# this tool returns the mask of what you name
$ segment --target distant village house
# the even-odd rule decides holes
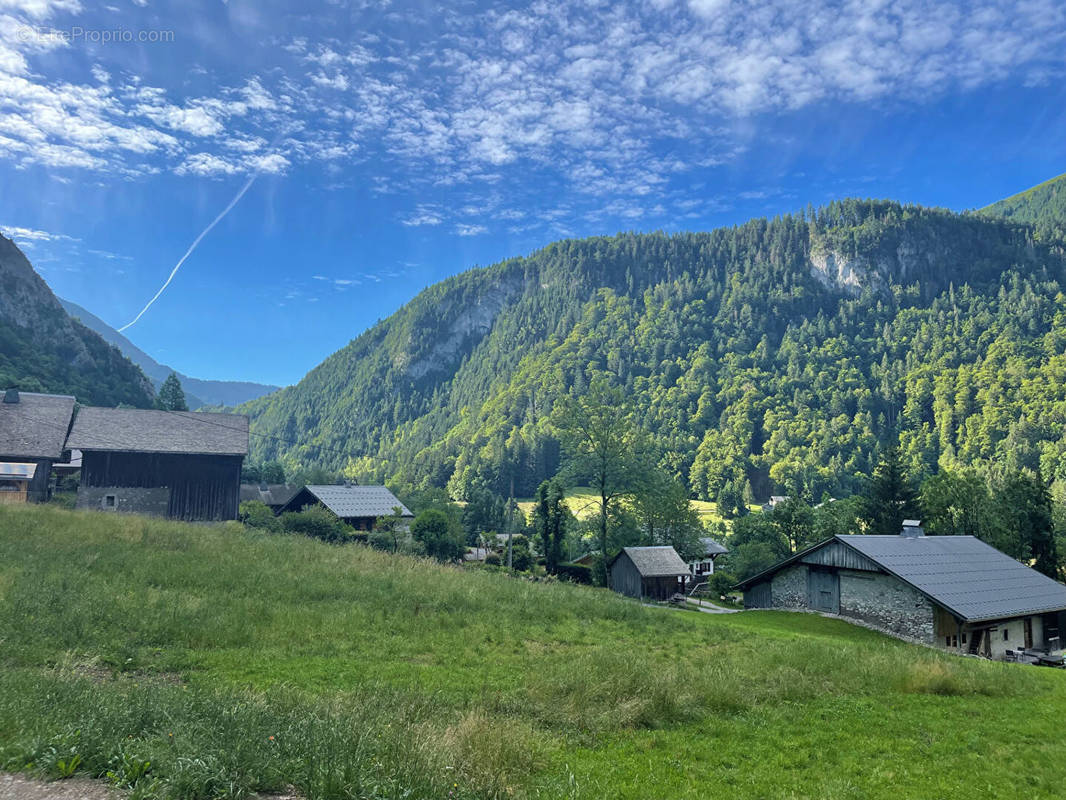
[[[711,538],[705,537],[699,539],[703,550],[701,557],[688,562],[690,570],[695,581],[700,582],[713,575],[715,559],[728,552],[727,548]]]
[[[688,580],[691,576],[689,567],[671,546],[653,546],[649,547],[625,547],[609,564],[610,585],[615,591],[634,598],[658,600],[668,600],[675,594],[684,592]]]
[[[393,515],[398,508],[401,518],[401,524],[408,526],[415,516],[385,486],[329,485],[309,485],[302,488],[282,507],[280,511],[298,511],[313,505],[323,506],[356,530],[371,531],[379,518]]]

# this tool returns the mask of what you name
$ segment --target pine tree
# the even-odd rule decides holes
[[[866,525],[866,533],[877,535],[897,535],[901,533],[903,519],[918,515],[918,494],[913,483],[903,468],[898,445],[893,445],[886,450],[864,492],[861,517]]]
[[[161,410],[170,411],[189,411],[180,381],[175,373],[171,373],[161,386],[156,401],[156,407]]]

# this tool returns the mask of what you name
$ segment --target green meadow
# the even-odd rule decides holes
[[[141,798],[244,798],[255,792],[293,792],[305,798],[916,798],[1056,796],[1065,782],[1066,673],[942,655],[833,620],[774,611],[719,616],[640,605],[603,590],[446,566],[381,552],[247,530],[238,524],[204,526],[36,507],[0,507],[0,768],[58,778],[73,774],[96,776]]]

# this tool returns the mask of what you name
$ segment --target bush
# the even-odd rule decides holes
[[[464,535],[461,526],[445,512],[437,509],[429,509],[420,513],[411,525],[411,534],[425,549],[425,554],[443,562],[455,561],[461,558],[466,548]]]
[[[561,578],[565,578],[573,582],[578,583],[592,585],[592,569],[588,566],[580,564],[564,563],[557,566],[557,575]]]
[[[272,531],[278,531],[282,528],[280,522],[271,509],[265,504],[257,500],[242,502],[239,507],[239,518],[241,522],[250,527]]]
[[[491,552],[485,557],[485,564],[491,566],[500,566],[502,563],[501,557],[497,553]]]
[[[285,532],[302,534],[314,538],[331,543],[342,543],[353,538],[353,530],[331,512],[321,506],[313,505],[299,512],[287,512],[281,516],[281,527]]]

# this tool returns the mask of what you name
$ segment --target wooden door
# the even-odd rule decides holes
[[[811,609],[822,612],[839,614],[839,575],[834,571],[816,569],[812,567],[808,572],[808,602]]]

